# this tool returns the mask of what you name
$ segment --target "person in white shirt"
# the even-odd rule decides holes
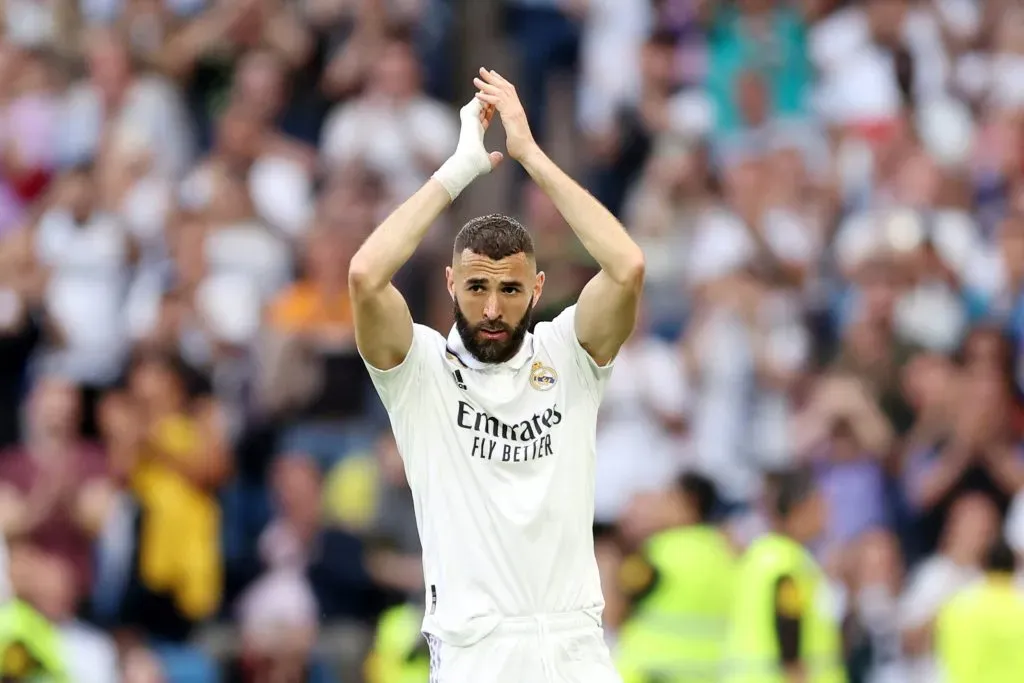
[[[951,510],[939,550],[922,562],[908,578],[897,611],[905,657],[901,667],[895,671],[894,678],[904,683],[941,683],[942,675],[933,649],[933,633],[935,621],[941,609],[953,596],[983,578],[982,562],[987,548],[995,541],[999,534],[999,512],[993,502],[982,494],[968,493],[957,499]]]
[[[426,95],[421,88],[420,75],[414,46],[403,39],[389,39],[377,59],[365,93],[359,97],[339,105],[331,112],[324,124],[320,147],[324,164],[331,169],[338,169],[360,160],[387,179],[390,193],[404,197],[420,186],[455,143],[458,130],[452,121],[451,110],[445,104]]]
[[[599,417],[597,443],[595,522],[610,527],[620,518],[636,495],[663,490],[690,462],[685,435],[689,405],[691,397],[681,357],[674,346],[668,342],[637,330],[620,351],[616,360],[616,371],[607,386]]]
[[[431,648],[432,683],[620,682],[602,636],[601,617],[604,605],[593,542],[596,422],[598,409],[614,357],[635,326],[644,273],[643,253],[609,211],[558,168],[536,144],[515,88],[496,72],[480,69],[475,99],[460,110],[462,126],[457,150],[422,187],[372,233],[350,261],[349,278],[357,345],[390,418],[412,492],[422,548],[426,611],[422,627]],[[455,239],[452,266],[446,269],[447,288],[453,300],[456,323],[448,337],[413,322],[403,297],[390,282],[438,217],[462,190],[501,161],[502,154],[484,150],[483,135],[495,112],[502,118],[508,152],[550,198],[602,270],[584,288],[576,304],[529,334],[530,316],[544,286],[544,273],[537,273],[532,238],[518,221],[498,214],[467,222]]]

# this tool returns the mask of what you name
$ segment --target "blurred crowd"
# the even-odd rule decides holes
[[[672,485],[682,471],[702,471],[718,486],[721,518],[739,547],[764,530],[759,501],[765,473],[796,463],[812,467],[829,505],[825,536],[816,550],[842,598],[851,670],[865,683],[932,683],[937,677],[928,633],[941,605],[979,575],[984,550],[1000,534],[1024,554],[1024,12],[1009,0],[270,0],[0,0],[0,527],[6,540],[3,592],[27,602],[58,627],[76,682],[355,681],[378,615],[391,604],[423,604],[418,538],[400,459],[352,339],[346,268],[355,247],[383,216],[426,180],[456,146],[458,97],[478,64],[465,65],[467,33],[484,37],[484,56],[509,64],[541,144],[568,148],[567,165],[625,224],[648,254],[648,285],[641,325],[616,362],[599,425],[596,523],[611,638],[631,607],[616,583],[619,561],[649,535],[673,525]],[[522,218],[534,234],[548,284],[536,318],[549,319],[577,294],[594,267],[546,197],[519,176],[483,199]],[[398,280],[416,319],[446,331],[452,313],[441,275],[454,225],[438,225]],[[466,31],[473,2],[494,9],[497,24]]]

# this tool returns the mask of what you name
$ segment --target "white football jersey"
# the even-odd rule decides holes
[[[596,421],[599,404],[612,364],[600,368],[577,341],[572,305],[550,323],[539,323],[513,358],[502,364],[483,364],[468,354],[454,328],[448,339],[428,327],[415,325],[412,345],[404,363],[388,371],[367,367],[390,417],[414,499],[417,524],[422,544],[426,599],[424,631],[456,646],[471,645],[491,632],[503,618],[586,610],[599,623],[604,604],[593,544]]]

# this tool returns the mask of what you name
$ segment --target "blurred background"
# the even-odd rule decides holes
[[[983,550],[1000,534],[1024,553],[1024,11],[1004,0],[0,0],[0,528],[5,538],[1,591],[33,606],[57,629],[74,681],[144,683],[416,681],[384,673],[387,648],[413,656],[423,592],[412,503],[386,419],[355,351],[346,288],[347,259],[376,223],[423,182],[455,147],[458,106],[470,97],[476,67],[494,68],[515,79],[541,145],[622,219],[648,255],[648,287],[640,330],[622,350],[604,402],[598,436],[597,526],[610,640],[631,609],[618,565],[650,535],[679,523],[675,479],[683,471],[702,471],[718,485],[723,526],[740,549],[765,528],[758,504],[765,472],[796,463],[811,466],[830,507],[818,555],[840,595],[853,680],[928,683],[938,680],[926,632],[942,604],[979,574]],[[452,321],[442,273],[455,228],[472,215],[501,211],[520,217],[534,233],[548,285],[538,318],[549,318],[575,297],[595,267],[549,201],[508,162],[467,192],[399,276],[415,318],[445,331]]]

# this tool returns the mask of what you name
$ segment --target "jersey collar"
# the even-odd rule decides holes
[[[461,364],[470,369],[483,371],[501,368],[506,368],[516,371],[522,368],[533,356],[533,335],[527,332],[519,349],[513,357],[503,363],[486,363],[482,362],[472,355],[465,346],[455,326],[452,326],[447,339],[447,351],[456,357]]]

